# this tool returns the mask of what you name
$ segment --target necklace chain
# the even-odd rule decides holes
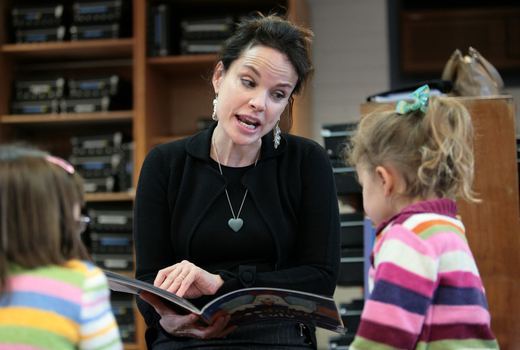
[[[246,198],[248,193],[248,189],[247,188],[240,207],[238,212],[236,216],[235,216],[228,192],[226,187],[225,192],[229,206],[231,210],[233,217],[235,220],[239,218]],[[223,177],[223,174],[220,162],[217,148],[214,136],[213,139],[213,143],[217,160],[218,167],[221,174]],[[256,167],[259,157],[260,153],[259,149],[254,165]]]

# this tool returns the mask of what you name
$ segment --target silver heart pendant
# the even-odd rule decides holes
[[[231,218],[228,222],[229,227],[235,231],[236,232],[237,232],[241,229],[243,225],[243,220],[240,218],[236,218],[238,219]]]

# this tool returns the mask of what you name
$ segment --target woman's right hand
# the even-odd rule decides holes
[[[194,299],[204,295],[211,295],[215,294],[224,282],[220,276],[216,274],[212,274],[185,260],[159,271],[154,282],[154,286],[161,288],[175,294],[180,297],[188,299]]]
[[[199,339],[218,338],[225,336],[238,327],[235,325],[226,327],[230,319],[230,315],[222,316],[216,319],[211,326],[204,327],[196,323],[199,318],[196,314],[180,315],[176,313],[165,305],[158,297],[151,293],[142,291],[139,296],[142,299],[152,305],[161,317],[160,323],[165,331],[174,336],[195,338]]]

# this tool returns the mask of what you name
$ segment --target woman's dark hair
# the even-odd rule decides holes
[[[242,20],[238,25],[233,35],[225,41],[219,56],[216,62],[222,62],[224,70],[227,71],[232,63],[241,56],[244,51],[253,47],[260,45],[275,49],[286,55],[296,71],[298,78],[286,109],[286,118],[285,123],[289,128],[292,124],[292,115],[293,95],[301,92],[302,88],[305,84],[312,76],[314,68],[310,58],[310,47],[313,35],[312,31],[292,23],[287,18],[283,18],[274,13],[264,17],[261,13],[257,13],[252,16]]]

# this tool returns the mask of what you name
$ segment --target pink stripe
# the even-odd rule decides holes
[[[475,288],[479,290],[484,293],[482,282],[479,276],[475,276],[473,273],[465,271],[451,271],[453,272],[439,273],[439,280],[441,285],[462,288]]]
[[[41,350],[44,348],[29,346],[30,345],[25,345],[7,344],[0,344],[0,350]]]
[[[466,243],[459,235],[453,232],[445,232],[436,234],[424,240],[411,231],[399,225],[394,226],[385,233],[380,241],[374,246],[374,253],[377,254],[381,248],[382,244],[387,240],[392,239],[396,239],[402,242],[421,254],[430,257],[437,260],[441,254],[458,250],[466,253],[472,256],[469,246]]]
[[[479,306],[474,305],[466,306],[436,305],[434,306],[430,306],[427,311],[427,315],[425,324],[432,325],[451,325],[456,324],[479,325],[490,325],[490,316],[487,310]]]
[[[10,285],[14,291],[35,292],[41,294],[45,294],[80,304],[81,300],[81,291],[78,287],[51,278],[28,276],[18,276],[10,278]]]
[[[370,299],[366,301],[363,312],[361,317],[363,321],[367,321],[390,327],[416,335],[420,335],[425,316],[409,312],[397,306],[376,301]]]
[[[108,296],[101,298],[97,299],[90,303],[86,303],[82,304],[85,305],[87,307],[93,307],[103,303],[106,303],[109,299],[109,297]]]
[[[445,253],[455,251],[462,251],[471,256],[473,255],[467,243],[457,234],[453,232],[442,232],[429,237],[425,241],[430,245],[434,247],[438,251]]]
[[[432,298],[436,286],[436,282],[423,277],[407,270],[395,264],[388,262],[380,263],[375,273],[375,281],[379,280],[383,280],[399,286],[406,289],[416,292],[429,298]]]
[[[375,279],[376,271],[372,265],[371,265],[368,272],[368,278],[372,280],[374,280]]]
[[[425,241],[412,232],[399,225],[396,225],[391,228],[385,233],[380,241],[375,245],[374,249],[374,253],[378,254],[383,244],[387,241],[393,239],[397,240],[402,242],[416,251],[420,254],[431,257],[437,260],[437,254],[425,244]]]

